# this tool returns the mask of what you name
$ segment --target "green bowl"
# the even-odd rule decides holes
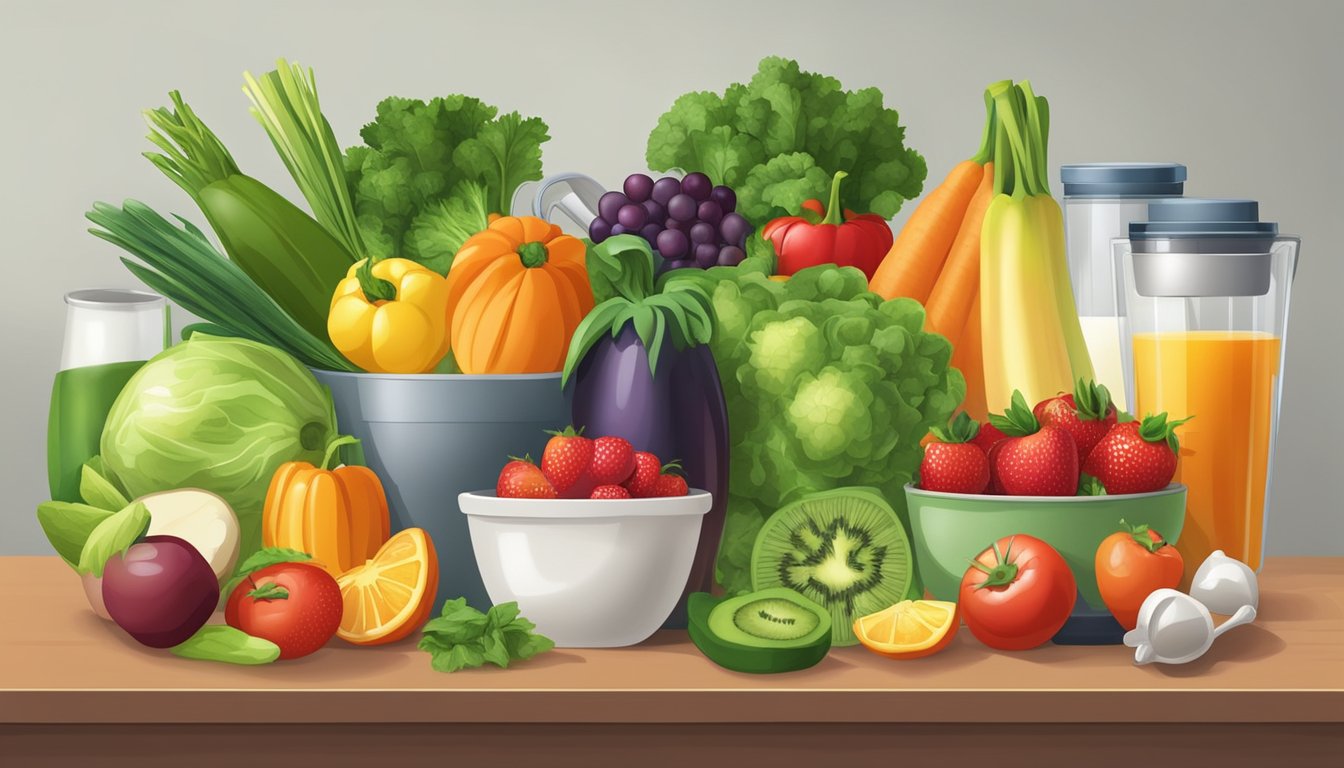
[[[1062,554],[1074,573],[1080,595],[1091,609],[1106,610],[1098,591],[1094,567],[1095,552],[1104,538],[1118,531],[1121,518],[1131,525],[1147,524],[1174,544],[1178,540],[1185,518],[1186,486],[1174,483],[1162,490],[1150,493],[1109,496],[1076,496],[1062,497],[959,494],[925,491],[907,484],[906,491],[917,566],[924,584],[937,600],[957,601],[961,581],[970,561],[1001,537],[1027,533],[1048,543]]]

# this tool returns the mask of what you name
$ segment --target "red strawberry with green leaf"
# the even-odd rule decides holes
[[[636,469],[623,484],[634,498],[646,498],[655,496],[657,484],[662,471],[662,466],[658,456],[649,452],[641,451],[634,454]]]
[[[1084,463],[1091,451],[1117,421],[1117,414],[1107,387],[1079,379],[1073,394],[1061,393],[1038,403],[1032,412],[1040,424],[1058,426],[1068,431],[1074,439],[1077,446],[1080,463]]]
[[[926,446],[919,473],[919,487],[925,490],[951,493],[978,494],[984,492],[990,481],[989,463],[984,451],[972,442],[979,432],[979,424],[962,411],[945,427],[934,427],[930,431],[935,440]]]
[[[522,459],[515,458],[505,465],[498,476],[496,491],[497,496],[503,498],[557,498],[556,490],[547,479],[540,468],[528,456]]]
[[[582,430],[576,431],[570,426],[561,431],[548,431],[552,436],[545,447],[541,463],[541,470],[561,498],[588,498],[597,483],[592,479],[591,470],[594,449],[592,440],[582,436]]]
[[[1009,408],[1001,415],[990,415],[989,420],[1008,436],[995,445],[991,481],[1007,495],[1074,496],[1078,488],[1079,464],[1077,448],[1072,435],[1064,428],[1050,425],[1042,426],[1032,413],[1020,391],[1015,390]]]
[[[635,453],[630,443],[623,438],[615,436],[597,437],[593,442],[593,452],[590,469],[592,480],[599,485],[620,485],[630,478],[636,469]]]
[[[1108,495],[1143,493],[1161,490],[1169,484],[1174,476],[1178,464],[1179,443],[1174,430],[1193,416],[1169,423],[1165,412],[1155,416],[1150,414],[1141,421],[1118,422],[1097,445],[1090,454],[1083,468],[1086,473],[1095,477],[1101,484]]]
[[[675,463],[670,463],[659,476],[654,495],[658,497],[667,497],[686,496],[689,492],[688,483],[683,475],[667,471],[671,469],[680,470],[680,466]]]

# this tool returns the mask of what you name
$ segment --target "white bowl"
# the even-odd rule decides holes
[[[458,502],[466,517],[477,565],[492,604],[516,601],[523,616],[560,647],[617,647],[637,644],[652,635],[669,616],[685,587],[696,549],[703,516],[711,507],[711,493],[693,489],[687,496],[620,500],[566,500],[498,498],[493,492],[461,493]]]

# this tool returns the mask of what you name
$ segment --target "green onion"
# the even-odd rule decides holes
[[[277,69],[263,75],[259,80],[246,72],[244,91],[252,103],[251,112],[264,128],[319,223],[357,259],[367,256],[359,231],[352,201],[345,177],[341,151],[330,125],[321,112],[313,70],[282,59],[277,62]]]
[[[121,258],[128,270],[154,290],[227,333],[269,345],[288,352],[307,366],[340,371],[358,371],[327,341],[304,329],[249,278],[240,268],[217,251],[201,231],[184,218],[177,217],[180,228],[144,204],[128,199],[122,208],[98,201],[85,216],[97,226],[88,232],[121,248],[139,261]]]

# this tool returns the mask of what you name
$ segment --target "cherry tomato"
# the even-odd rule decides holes
[[[1158,533],[1146,525],[1128,526],[1123,520],[1119,523],[1124,529],[1109,536],[1100,544],[1095,557],[1095,569],[1098,586],[1102,599],[1116,620],[1127,630],[1135,629],[1140,608],[1147,596],[1160,588],[1177,588],[1182,579],[1184,568],[1182,555]]]
[[[988,646],[1002,650],[1025,650],[1039,646],[1056,634],[1071,614],[1077,595],[1076,581],[1064,558],[1047,543],[1029,535],[1020,534],[1000,539],[979,555],[963,577],[960,588],[959,605],[968,628],[976,638]]]
[[[231,594],[225,608],[226,623],[251,635],[269,640],[280,647],[280,659],[291,659],[308,655],[325,645],[339,628],[343,607],[341,592],[334,578],[321,568],[305,562],[286,562],[265,567],[244,578]]]

